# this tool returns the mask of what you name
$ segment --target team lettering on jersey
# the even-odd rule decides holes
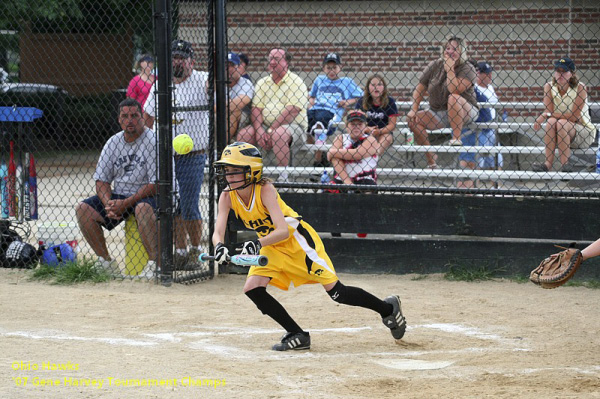
[[[274,230],[273,223],[269,214],[265,219],[256,219],[245,222],[247,227],[257,232],[260,237],[264,237]]]

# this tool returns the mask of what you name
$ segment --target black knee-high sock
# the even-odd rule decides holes
[[[302,328],[294,321],[282,305],[273,297],[267,292],[265,287],[258,287],[246,292],[246,294],[255,304],[262,313],[269,316],[283,327],[288,332],[303,332]]]
[[[328,293],[333,300],[340,303],[352,306],[357,306],[370,309],[380,314],[382,318],[389,316],[392,312],[393,308],[392,305],[379,299],[370,293],[360,288],[351,286],[345,286],[339,280],[336,284]]]

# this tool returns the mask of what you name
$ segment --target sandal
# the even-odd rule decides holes
[[[433,170],[438,168],[438,165],[435,163],[431,164],[429,164],[428,163],[427,168]]]
[[[462,146],[463,144],[461,140],[459,139],[450,139],[448,143],[451,146]]]

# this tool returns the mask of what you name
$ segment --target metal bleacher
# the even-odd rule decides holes
[[[424,179],[435,181],[446,179],[470,179],[510,181],[570,181],[574,180],[588,182],[600,181],[598,174],[591,172],[597,150],[596,143],[591,148],[571,150],[574,157],[580,159],[580,167],[577,172],[535,172],[527,170],[533,161],[542,161],[545,149],[541,135],[542,130],[534,132],[531,117],[516,117],[510,122],[499,119],[501,112],[497,112],[496,121],[473,123],[466,127],[474,131],[482,129],[495,129],[497,136],[497,146],[451,146],[445,143],[451,136],[451,129],[444,129],[428,132],[433,145],[429,146],[415,145],[407,143],[407,135],[409,129],[405,121],[399,120],[394,134],[396,143],[386,150],[379,161],[378,176],[391,184],[400,179]],[[304,144],[296,151],[305,153],[304,158],[294,155],[294,166],[286,167],[266,166],[265,175],[275,178],[285,170],[292,179],[299,181],[309,178],[312,182],[324,169],[309,166],[308,160],[312,160],[312,154],[316,151],[328,151],[330,144]],[[457,168],[456,156],[462,152],[471,152],[483,156],[500,154],[511,157],[511,161],[504,164],[503,170],[474,170]],[[483,108],[493,108],[497,110],[511,110],[511,114],[543,109],[543,102],[508,102],[488,103],[478,103]],[[421,153],[434,152],[446,157],[444,162],[440,163],[440,168],[432,170],[426,168]],[[397,102],[398,109],[405,111],[411,107],[411,102]],[[600,103],[590,103],[590,110],[600,109]],[[341,123],[337,126],[338,132],[343,130],[345,124]],[[600,123],[595,124],[600,130]]]

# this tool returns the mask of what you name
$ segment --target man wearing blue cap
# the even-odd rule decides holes
[[[228,143],[234,142],[239,129],[248,126],[250,120],[251,102],[254,95],[254,88],[251,82],[247,79],[241,76],[240,66],[242,61],[237,53],[230,52],[228,55],[228,79],[229,101],[229,122]]]

